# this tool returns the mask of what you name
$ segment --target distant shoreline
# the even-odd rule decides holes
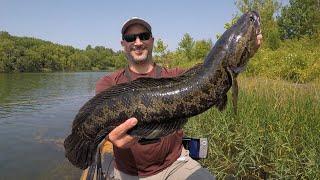
[[[33,73],[37,74],[38,73],[74,73],[89,72],[112,72],[116,70],[116,68],[109,68],[111,69],[99,70],[88,70],[72,71],[49,71],[33,72],[0,72],[0,74],[20,74]]]

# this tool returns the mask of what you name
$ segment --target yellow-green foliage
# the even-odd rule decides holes
[[[273,50],[263,43],[261,48],[259,50],[249,62],[246,70],[243,74],[250,76],[256,76],[256,75],[273,79],[281,79],[293,82],[302,83],[309,82],[320,77],[320,35],[319,35],[312,38],[306,37],[299,39],[280,41],[277,49]],[[201,63],[205,57],[205,55],[195,58],[190,61],[184,53],[180,51],[175,51],[167,54],[163,57],[159,57],[159,62],[163,62],[168,67],[177,67],[188,68],[198,63]],[[193,50],[192,52],[195,54],[199,51]],[[209,48],[206,48],[207,52],[209,51]],[[196,57],[198,56],[192,55]]]
[[[176,52],[170,53],[169,53],[166,58],[169,60],[167,60],[168,64],[167,66],[171,68],[176,67],[184,68],[186,69],[191,67],[198,63],[204,62],[203,61],[203,59],[197,59],[199,60],[193,59],[191,61],[186,57],[184,53],[177,51]]]
[[[197,137],[207,137],[209,140],[209,157],[201,161],[202,165],[207,168],[220,179],[234,176],[238,179],[320,179],[320,123],[319,119],[320,115],[320,83],[319,79],[311,83],[303,84],[298,84],[280,80],[273,80],[265,78],[249,77],[240,76],[239,84],[240,88],[238,112],[238,116],[235,118],[232,113],[230,94],[227,109],[223,112],[219,112],[215,107],[206,112],[190,119],[185,129],[187,135]]]
[[[302,83],[309,82],[315,79],[320,77],[320,51],[319,38],[315,37],[312,39],[305,37],[301,39],[287,40],[281,43],[278,49],[273,51],[268,48],[261,48],[257,54],[250,60],[246,73],[248,75],[256,75],[263,76],[274,79],[282,79],[294,82]]]

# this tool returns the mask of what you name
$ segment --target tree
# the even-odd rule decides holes
[[[212,46],[212,41],[210,40],[199,40],[201,41],[196,41],[194,45],[193,51],[192,55],[193,54],[195,59],[198,60],[203,60],[205,58]]]
[[[179,41],[179,45],[178,49],[179,51],[183,51],[189,61],[191,61],[193,57],[192,53],[192,49],[195,43],[193,39],[190,35],[191,34],[186,33],[186,35],[185,33],[182,39],[180,43]]]
[[[167,53],[167,49],[168,45],[165,44],[162,40],[163,39],[158,39],[155,44],[154,49],[154,51],[156,54],[157,55],[161,57],[162,57]]]
[[[310,36],[319,33],[320,23],[320,0],[290,0],[288,5],[283,8],[281,12],[281,16],[277,18],[280,29],[280,35],[282,39],[287,39],[300,38],[305,35]]]
[[[91,45],[87,45],[86,47],[86,51],[88,51],[92,49],[92,46]]]
[[[12,36],[6,32],[0,31],[0,72],[35,72],[48,71],[93,70],[106,69],[110,66],[115,66],[114,59],[120,57],[112,49],[101,46],[97,46],[93,49],[89,44],[85,50],[76,49],[71,46],[66,46],[60,45],[34,38]]]
[[[166,57],[165,57],[168,52],[167,49],[168,46],[160,39],[158,39],[155,44],[153,50],[153,51],[155,55],[155,57],[154,58],[156,62],[161,64],[163,66],[167,66],[167,62],[165,61],[167,61]]]
[[[114,64],[115,68],[122,68],[126,66],[127,64],[127,59],[125,53],[122,51],[118,51],[118,53],[117,51],[113,57],[112,57]]]

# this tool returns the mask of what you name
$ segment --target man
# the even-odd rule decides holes
[[[126,132],[137,124],[137,119],[132,117],[111,131],[101,149],[102,154],[107,154],[112,151],[109,147],[113,146],[114,164],[114,168],[108,168],[107,176],[117,179],[207,179],[214,179],[207,169],[201,167],[199,163],[189,157],[188,151],[183,148],[182,143],[183,132],[180,130],[163,138],[148,142],[138,142],[138,139],[127,134]],[[128,60],[128,66],[102,78],[96,83],[96,94],[112,86],[134,80],[140,77],[152,77],[156,78],[163,77],[172,77],[180,74],[184,71],[178,68],[170,69],[163,68],[157,65],[153,62],[152,55],[154,40],[150,24],[139,18],[132,18],[125,22],[121,30],[122,36],[121,44]]]

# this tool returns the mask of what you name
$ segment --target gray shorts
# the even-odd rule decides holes
[[[202,168],[200,164],[189,156],[189,152],[183,148],[180,156],[172,165],[160,172],[154,175],[146,177],[128,175],[114,168],[114,163],[113,158],[110,154],[108,155],[103,155],[102,166],[104,173],[108,176],[107,179],[128,180],[186,180],[184,179],[193,180],[211,180],[216,179],[206,168]],[[82,173],[81,179],[85,179],[87,173],[87,169]]]

